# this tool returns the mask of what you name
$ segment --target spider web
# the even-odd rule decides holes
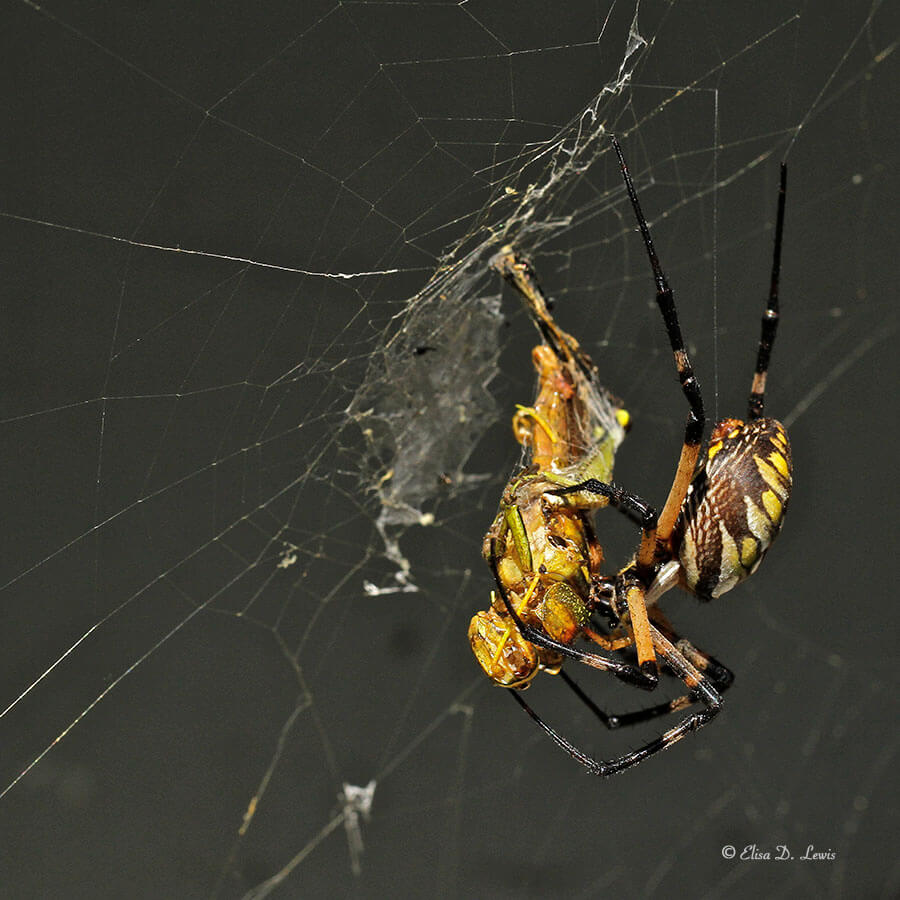
[[[331,2],[296,4],[10,4],[7,8],[6,168],[2,209],[7,297],[3,423],[7,519],[0,586],[5,621],[0,808],[6,838],[0,879],[11,896],[602,896],[670,896],[688,882],[697,896],[896,896],[900,877],[888,837],[898,824],[888,798],[898,752],[887,568],[872,546],[889,528],[883,497],[896,483],[883,385],[894,385],[897,212],[889,179],[896,140],[896,21],[880,3],[834,3],[828,15],[803,3],[757,3],[743,10],[707,3],[464,2]],[[620,136],[651,225],[712,416],[742,414],[767,283],[779,160],[791,165],[780,325],[767,404],[792,430],[796,485],[786,531],[757,577],[714,605],[669,596],[665,607],[682,632],[737,672],[724,715],[699,735],[614,781],[591,780],[476,672],[465,636],[470,615],[487,604],[491,582],[479,546],[519,452],[508,426],[514,406],[533,397],[532,326],[487,262],[507,242],[533,257],[562,326],[581,341],[636,422],[617,459],[617,480],[658,503],[673,473],[685,410],[654,304],[651,280],[608,140]],[[528,701],[569,738],[605,758],[657,732],[603,733],[551,678],[540,678]],[[572,672],[599,703],[618,712],[648,700],[593,673]],[[635,531],[608,512],[597,521],[610,564],[628,558]],[[833,860],[725,860],[723,845],[766,851],[834,851]]]

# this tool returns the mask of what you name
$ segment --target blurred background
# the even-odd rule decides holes
[[[0,709],[0,882],[7,897],[600,897],[897,896],[897,711],[890,567],[896,473],[897,10],[884,3],[759,2],[742,9],[710,2],[333,2],[57,4],[8,4],[4,32],[4,291],[3,494],[8,513],[0,572],[4,631]],[[686,412],[654,301],[653,285],[608,139],[620,136],[675,297],[710,416],[743,415],[768,283],[779,161],[790,164],[780,320],[766,407],[791,429],[796,487],[783,534],[755,578],[712,605],[671,593],[662,604],[682,633],[735,670],[724,713],[706,730],[610,782],[591,778],[480,675],[465,638],[470,616],[488,604],[492,578],[479,553],[504,485],[520,459],[509,418],[534,396],[533,326],[487,262],[508,241],[533,257],[560,324],[580,340],[635,420],[617,460],[617,481],[661,504],[674,471]],[[656,735],[659,723],[609,734],[553,678],[539,677],[529,703],[584,750],[607,759]],[[576,678],[605,709],[640,709],[649,698],[588,670]],[[628,559],[638,535],[622,517],[602,513],[596,522],[611,569]],[[751,846],[763,855],[785,845],[793,860],[740,859]],[[809,846],[829,859],[799,860]]]

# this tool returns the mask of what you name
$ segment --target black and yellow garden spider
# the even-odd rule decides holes
[[[778,288],[786,190],[786,168],[782,164],[770,290],[762,325],[748,407],[748,422],[728,418],[715,424],[705,454],[700,458],[705,419],[701,393],[680,330],[673,294],[662,270],[620,146],[613,138],[625,185],[652,268],[658,304],[670,342],[679,379],[689,407],[682,448],[673,483],[660,514],[635,494],[611,483],[612,456],[606,472],[585,470],[578,456],[568,471],[524,471],[508,486],[498,519],[486,537],[485,554],[496,580],[492,645],[472,643],[480,663],[494,682],[510,689],[514,698],[557,744],[596,775],[607,776],[631,767],[707,724],[720,711],[723,691],[732,683],[731,671],[678,636],[657,606],[659,598],[676,584],[703,601],[719,597],[755,572],[781,527],[789,500],[792,474],[790,448],[783,425],[763,416],[766,378],[778,321]],[[539,717],[519,694],[540,667],[557,673],[608,728],[632,724],[682,709],[699,700],[704,708],[687,714],[676,726],[634,751],[610,760],[597,760],[578,749]],[[651,690],[658,684],[658,659],[687,686],[688,693],[672,701],[622,716],[608,716],[559,668],[566,657],[608,671],[627,682]],[[637,554],[615,577],[604,577],[597,569],[602,553],[587,520],[588,511],[609,504],[638,522],[643,533]],[[532,544],[548,523],[577,524],[582,537],[573,542],[580,572],[534,564]],[[532,657],[524,677],[502,679],[487,663],[495,663],[507,646]],[[513,257],[503,274],[525,296],[540,289],[529,266]],[[638,666],[572,647],[577,637],[586,637],[607,651],[633,650]],[[574,357],[549,339],[561,372],[574,381]],[[602,608],[611,619],[608,635],[599,634],[590,627],[590,614]],[[535,529],[530,532],[517,504],[522,497]],[[538,585],[549,600],[533,599]]]

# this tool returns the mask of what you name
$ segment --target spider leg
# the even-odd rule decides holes
[[[656,538],[658,529],[657,511],[638,496],[617,485],[591,478],[577,484],[548,490],[547,493],[555,495],[565,495],[575,493],[589,493],[606,497],[610,505],[640,525],[642,530],[641,547],[638,556],[649,549],[652,553],[655,549]],[[649,576],[651,568],[648,564],[642,574]]]
[[[633,183],[618,141],[613,137],[612,142],[619,161],[626,187],[650,262],[656,287],[656,299],[665,324],[681,386],[690,408],[685,427],[683,444],[675,477],[667,499],[659,518],[658,539],[666,542],[672,533],[696,466],[705,422],[705,416],[700,388],[683,341],[672,291],[664,274],[653,244],[648,225],[641,209]],[[652,562],[652,557],[643,546],[638,556],[639,565],[646,567]]]
[[[566,657],[598,669],[609,672],[624,682],[650,690],[656,687],[656,678],[650,678],[642,671],[635,666],[605,657],[599,654],[582,651],[553,639],[542,632],[526,624],[517,613],[509,599],[507,592],[499,576],[496,553],[496,538],[492,538],[490,544],[490,556],[488,561],[493,573],[498,592],[508,613],[515,623],[519,631],[525,640],[537,646],[552,650]]]
[[[650,625],[654,645],[669,667],[685,684],[691,692],[691,699],[701,701],[705,708],[694,712],[684,718],[675,726],[636,750],[610,760],[597,760],[581,751],[542,720],[516,691],[510,691],[516,701],[554,742],[584,766],[591,774],[601,777],[607,777],[625,770],[669,747],[690,733],[698,730],[712,720],[722,708],[722,699],[709,680],[694,667],[659,630]]]
[[[678,650],[694,667],[710,680],[720,693],[727,691],[734,681],[734,675],[732,671],[708,653],[697,648],[688,641],[678,635],[666,617],[658,607],[648,609],[649,616],[654,625]]]
[[[648,609],[650,619],[657,628],[696,669],[709,679],[720,694],[728,690],[734,679],[733,673],[712,656],[697,648],[677,634],[662,612],[655,606]],[[564,682],[609,730],[631,726],[651,719],[676,712],[689,706],[693,701],[690,695],[683,695],[645,709],[618,714],[610,714],[600,708],[562,668],[558,674]],[[599,643],[606,649],[620,649],[633,643],[630,638],[611,639],[594,633],[589,629],[584,629],[586,636]]]
[[[599,646],[608,651],[617,651],[633,645],[634,641],[630,635],[626,635],[616,638],[609,636],[599,634],[587,626],[583,626],[582,631],[583,635]]]
[[[649,678],[658,679],[658,668],[645,599],[645,590],[642,582],[632,570],[622,576],[621,589],[617,584],[617,593],[620,589],[624,595],[629,614],[631,631],[633,635],[640,669]]]
[[[651,570],[649,564],[642,566],[641,560],[648,557],[652,561],[655,554],[657,523],[657,512],[637,496],[618,486],[593,479],[588,479],[582,483],[549,492],[557,495],[578,492],[591,493],[607,497],[611,506],[630,517],[639,518],[642,530],[642,541],[637,557],[637,571],[622,577],[616,587],[616,593],[629,609],[630,625],[636,649],[639,667],[646,678],[656,683],[659,677],[644,597],[645,591],[643,584],[650,581]]]
[[[648,720],[675,712],[690,704],[690,698],[685,703],[682,697],[640,710],[616,714],[610,714],[601,709],[562,668],[558,674],[564,682],[583,703],[589,708],[605,727],[611,730],[635,725]]]
[[[770,290],[767,307],[762,317],[760,338],[757,355],[756,367],[748,403],[748,419],[752,421],[762,417],[764,409],[764,397],[771,350],[776,334],[779,317],[778,291],[779,285],[781,252],[785,209],[787,168],[783,162],[781,167]]]

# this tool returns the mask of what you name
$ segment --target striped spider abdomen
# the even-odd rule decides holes
[[[792,483],[792,465],[789,441],[782,423],[770,418],[760,418],[747,423],[734,419],[725,419],[714,428],[703,465],[692,480],[673,536],[682,570],[682,586],[702,600],[709,600],[722,595],[754,573],[780,530],[787,509]]]

